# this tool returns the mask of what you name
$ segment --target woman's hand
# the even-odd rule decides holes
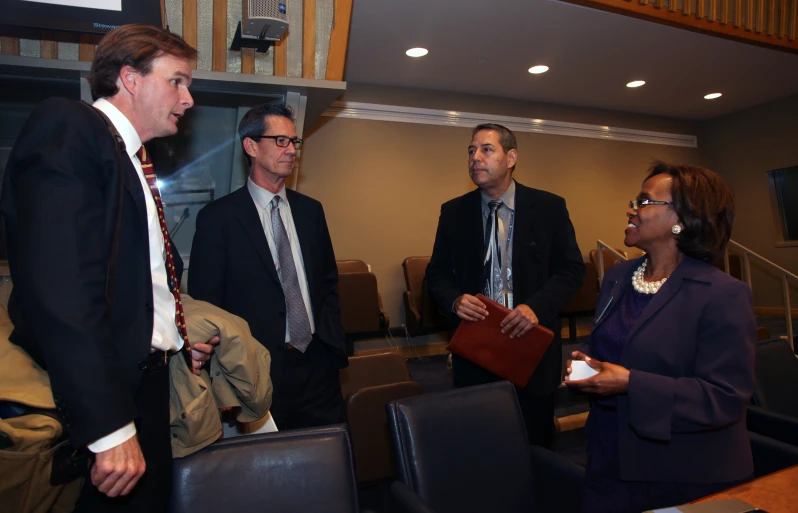
[[[605,396],[612,395],[619,395],[627,392],[630,371],[619,365],[599,361],[589,357],[578,351],[574,351],[571,355],[573,359],[585,361],[589,366],[599,373],[586,379],[570,381],[569,376],[571,372],[571,360],[567,360],[564,381],[571,388],[588,393],[596,394]]]

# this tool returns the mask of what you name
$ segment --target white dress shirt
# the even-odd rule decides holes
[[[280,277],[279,257],[274,240],[273,230],[271,224],[271,202],[275,195],[281,198],[279,204],[279,212],[288,236],[301,292],[310,323],[311,332],[315,334],[315,326],[308,288],[308,284],[304,266],[304,262],[290,206],[288,202],[284,185],[277,194],[275,194],[255,184],[249,177],[247,183],[248,190],[259,212],[260,218],[268,243],[275,267]],[[290,343],[290,333],[286,322],[286,334],[285,343]]]
[[[142,145],[140,138],[130,121],[112,104],[103,98],[95,101],[94,106],[103,112],[110,120],[124,141],[128,155],[137,173],[143,189],[146,206],[149,241],[149,255],[153,292],[153,330],[151,344],[152,350],[177,351],[183,347],[183,341],[177,329],[175,321],[175,299],[169,287],[166,268],[164,239],[154,200],[136,153]],[[135,425],[133,421],[116,431],[90,444],[88,448],[95,453],[108,450],[132,438],[136,433]]]

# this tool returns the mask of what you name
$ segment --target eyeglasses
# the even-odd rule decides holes
[[[629,204],[630,207],[635,210],[638,210],[643,207],[650,205],[673,205],[673,202],[662,201],[658,201],[649,199],[643,199],[637,198],[630,201]]]
[[[303,144],[303,140],[295,137],[293,138],[283,135],[272,136],[266,135],[258,135],[256,136],[250,136],[250,138],[254,140],[267,139],[273,139],[276,145],[283,148],[288,147],[291,142],[296,150],[300,150]]]

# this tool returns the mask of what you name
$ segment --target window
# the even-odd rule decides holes
[[[774,214],[777,228],[780,232],[780,238],[778,245],[798,246],[798,165],[787,168],[767,172],[769,182]]]

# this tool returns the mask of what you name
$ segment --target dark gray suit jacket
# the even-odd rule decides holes
[[[621,478],[638,481],[682,481],[700,483],[724,482],[743,479],[753,474],[753,464],[745,422],[745,410],[754,389],[754,361],[756,330],[751,290],[742,282],[701,261],[686,256],[641,314],[631,331],[623,349],[621,365],[631,371],[627,395],[618,396],[618,407]],[[642,260],[637,259],[611,266],[604,279],[596,312],[597,326],[613,313],[622,294],[631,292],[631,276]],[[585,350],[591,353],[589,341]]]

